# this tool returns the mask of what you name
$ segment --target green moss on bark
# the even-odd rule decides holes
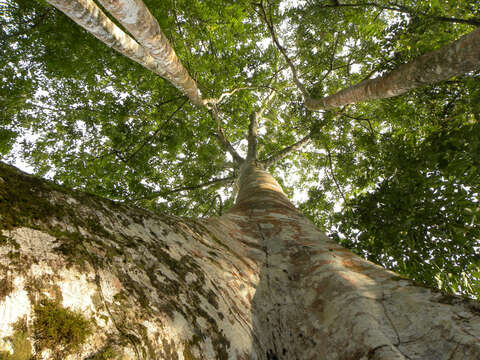
[[[46,348],[52,349],[55,354],[64,356],[78,349],[92,333],[92,323],[81,314],[62,307],[56,302],[49,300],[43,300],[34,307],[35,316],[34,323],[34,333],[37,350],[41,351]]]
[[[13,351],[13,355],[5,351],[0,351],[0,360],[28,360],[32,359],[32,347],[30,342],[28,339],[28,330],[26,320],[27,319],[23,318],[18,321],[13,325],[14,333],[10,338],[6,338],[11,341]]]

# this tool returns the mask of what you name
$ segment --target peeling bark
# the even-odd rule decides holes
[[[44,298],[55,300],[60,306],[79,311],[92,321],[94,332],[76,351],[61,356],[70,360],[88,358],[108,350],[125,359],[382,359],[386,360],[399,359],[478,359],[480,355],[480,304],[462,298],[446,295],[416,285],[343,249],[320,232],[295,209],[274,179],[254,162],[242,164],[237,205],[224,216],[207,220],[188,220],[170,216],[158,216],[143,210],[124,206],[92,196],[67,190],[0,164],[0,264],[1,284],[10,283],[6,293],[0,292],[0,351],[12,352],[13,325],[25,318],[27,338],[36,353],[38,341],[35,336],[35,305]],[[60,349],[43,349],[38,358],[58,358]]]
[[[445,47],[423,55],[411,62],[401,66],[396,70],[377,78],[363,81],[351,87],[342,90],[335,94],[319,99],[305,98],[305,106],[311,110],[327,110],[354,103],[397,96],[416,88],[441,81],[476,70],[480,68],[480,27]]]

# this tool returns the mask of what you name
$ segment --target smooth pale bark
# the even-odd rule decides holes
[[[196,105],[203,106],[200,94],[195,84],[186,71],[181,65],[173,50],[169,45],[167,40],[163,37],[157,39],[163,41],[155,51],[151,52],[139,44],[111,21],[95,3],[91,0],[46,0],[105,44],[157,74],[163,77],[169,81],[187,96]],[[153,56],[154,54],[158,55],[161,46],[164,46],[164,55],[161,62],[158,56]],[[186,76],[191,80],[184,80]],[[194,88],[191,87],[193,82]]]
[[[480,28],[478,28],[445,47],[421,56],[410,63],[402,65],[398,69],[378,78],[363,81],[358,84],[343,90],[337,93],[321,99],[305,98],[305,106],[311,110],[326,110],[343,106],[348,104],[377,99],[387,98],[403,94],[408,91],[422,86],[431,84],[480,69]]]
[[[108,345],[116,352],[116,358],[131,359],[317,359],[333,360],[382,359],[463,360],[480,358],[480,320],[478,304],[462,298],[444,295],[419,286],[354,255],[327,238],[296,210],[271,176],[253,162],[242,165],[237,204],[227,215],[207,220],[188,220],[170,216],[159,216],[88,195],[67,191],[0,164],[0,211],[3,237],[0,243],[0,282],[7,291],[0,292],[0,351],[12,349],[13,323],[24,317],[28,325],[28,339],[36,346],[34,305],[44,298],[56,299],[61,306],[79,310],[86,317],[95,321],[94,332],[72,355],[62,353],[61,349],[43,349],[43,358],[82,359],[102,354]]]
[[[145,5],[142,0],[99,0],[106,10],[116,18],[133,36],[139,43],[147,49],[166,73],[166,78],[175,86],[188,96],[193,103],[199,106],[203,106],[203,101],[196,83],[190,76],[178,58],[174,50],[166,37],[163,33],[157,21],[151,14]]]

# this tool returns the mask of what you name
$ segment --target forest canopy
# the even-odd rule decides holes
[[[390,98],[351,104],[328,110],[308,110],[302,90],[319,99],[367,79],[382,76],[427,53],[452,43],[480,25],[480,1],[351,0],[291,1],[144,0],[204,98],[215,99],[215,112],[195,105],[165,79],[111,49],[43,0],[0,0],[0,151],[3,162],[27,162],[38,176],[47,176],[62,184],[150,210],[184,216],[210,217],[226,211],[234,202],[233,181],[238,174],[234,158],[219,145],[218,128],[241,156],[248,152],[246,137],[252,112],[260,113],[258,128],[259,160],[271,159],[284,149],[297,144],[287,155],[269,163],[269,168],[306,216],[343,245],[373,261],[433,287],[480,297],[480,201],[480,90],[479,71],[473,71]]]

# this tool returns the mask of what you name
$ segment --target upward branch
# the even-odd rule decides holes
[[[132,34],[141,45],[147,49],[165,73],[164,77],[168,80],[191,100],[192,103],[198,106],[203,106],[204,104],[196,83],[190,76],[180,61],[165,35],[163,33],[157,21],[151,14],[145,5],[141,0],[98,0],[105,8],[109,12]]]
[[[383,76],[374,79],[366,80],[327,97],[318,99],[307,98],[304,104],[311,110],[326,110],[343,106],[352,103],[356,103],[370,100],[393,97],[404,93],[412,89],[451,78],[480,68],[480,27],[443,48],[423,55],[414,60]]]
[[[293,144],[282,149],[282,150],[263,161],[265,168],[267,168],[277,162],[281,160],[290,154],[303,146],[307,144],[311,141],[311,137],[312,133],[308,133],[305,137],[301,139],[297,142]]]
[[[167,40],[161,31],[156,21],[151,15],[140,0],[135,0],[136,11],[134,15],[129,11],[119,12],[119,20],[134,36],[138,36],[141,40],[143,47],[112,22],[98,6],[91,0],[46,0],[51,4],[64,13],[74,21],[107,45],[124,55],[171,82],[196,105],[203,106],[203,102],[195,82],[183,67]],[[107,8],[111,7],[108,0],[102,0],[102,4]],[[124,4],[124,0],[120,0],[118,4]],[[133,18],[136,23],[131,23]],[[138,24],[138,30],[134,29]]]
[[[303,84],[299,80],[297,71],[294,64],[289,57],[287,53],[285,48],[281,45],[275,31],[274,25],[271,18],[268,17],[262,2],[261,0],[260,3],[254,5],[258,6],[260,18],[264,21],[265,25],[266,24],[271,36],[274,43],[283,56],[287,64],[290,68],[292,73],[293,80],[295,84],[302,93],[305,98],[309,98],[308,93],[305,88]]]
[[[150,70],[163,77],[167,76],[165,69],[158,64],[158,63],[145,48],[141,46],[134,40],[111,21],[95,3],[91,0],[46,0],[51,4],[64,13],[75,22],[81,26],[107,45]]]
[[[222,148],[230,153],[234,161],[235,166],[237,166],[243,162],[244,160],[238,153],[226,137],[223,131],[221,120],[217,108],[213,107],[210,111],[211,116],[212,116],[216,123],[216,131],[215,135],[219,144]]]

